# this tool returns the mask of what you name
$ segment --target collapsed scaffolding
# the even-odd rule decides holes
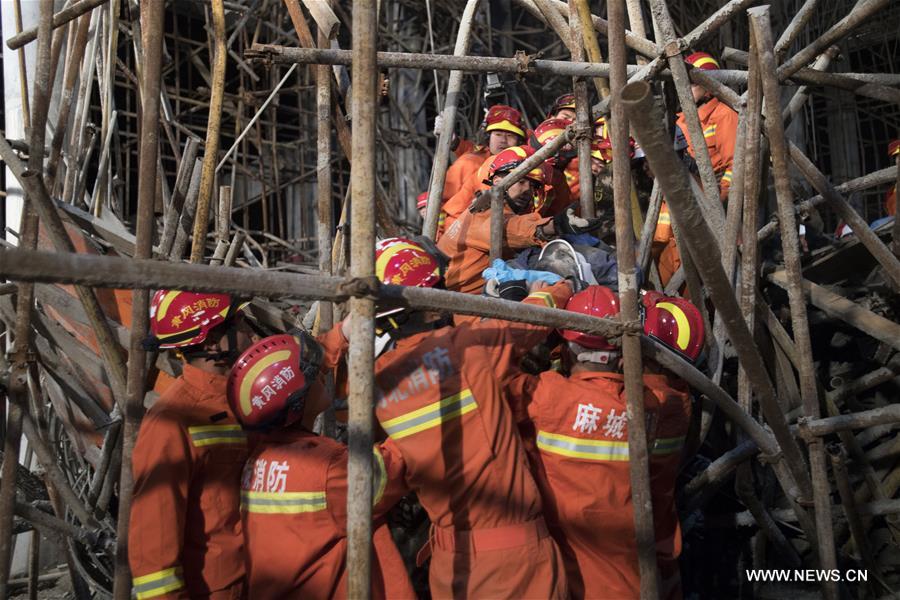
[[[316,65],[318,274],[232,267],[253,236],[232,224],[231,186],[214,191],[215,172],[230,156],[220,152],[220,122],[227,48],[223,1],[213,0],[211,36],[215,48],[204,156],[196,169],[200,143],[192,134],[182,146],[173,142],[162,92],[164,2],[142,3],[135,84],[140,83],[141,122],[135,235],[101,231],[99,217],[114,194],[96,196],[88,214],[72,207],[81,176],[70,166],[63,186],[54,186],[63,134],[56,128],[48,156],[30,149],[46,147],[48,102],[56,89],[53,55],[60,56],[62,26],[81,18],[67,73],[76,73],[87,41],[84,15],[105,2],[81,0],[54,15],[52,0],[42,0],[40,26],[7,42],[14,48],[35,41],[39,50],[27,142],[0,141],[0,154],[25,191],[26,208],[17,248],[0,250],[0,274],[17,283],[15,310],[2,311],[13,335],[8,384],[9,409],[0,494],[0,592],[6,594],[14,515],[100,553],[114,555],[114,597],[130,597],[126,555],[131,453],[143,409],[148,365],[158,362],[140,347],[147,330],[149,290],[164,288],[319,301],[318,328],[333,324],[332,303],[348,302],[354,318],[349,365],[349,447],[348,564],[350,597],[368,596],[371,529],[371,464],[368,459],[373,435],[373,316],[376,301],[581,330],[619,340],[623,348],[629,415],[629,449],[643,597],[656,598],[656,566],[642,400],[642,354],[677,373],[741,430],[736,448],[711,464],[684,488],[693,501],[737,469],[737,494],[786,565],[838,569],[829,461],[850,535],[865,566],[882,579],[865,535],[872,515],[897,514],[896,484],[879,478],[852,430],[900,422],[896,406],[841,413],[849,397],[894,379],[900,372],[893,350],[900,350],[900,325],[805,278],[799,250],[798,215],[825,204],[850,225],[889,290],[900,288],[900,248],[897,221],[872,231],[843,195],[900,180],[900,163],[835,187],[805,154],[785,138],[785,121],[795,117],[809,98],[809,86],[831,86],[884,102],[900,104],[893,74],[839,75],[825,73],[834,44],[889,5],[888,0],[861,0],[842,20],[789,57],[787,52],[814,13],[815,1],[807,1],[776,41],[767,8],[748,0],[731,0],[686,35],[678,36],[664,0],[649,1],[657,41],[647,39],[639,2],[610,2],[606,19],[591,15],[586,1],[522,0],[521,7],[548,23],[571,53],[571,61],[546,60],[523,52],[511,57],[468,56],[478,0],[468,0],[463,10],[453,55],[377,51],[377,14],[374,1],[353,3],[352,50],[331,49],[339,19],[321,3],[305,3],[318,28],[316,40],[297,0],[284,0],[302,48],[253,43],[233,60],[292,65],[256,114],[257,118],[297,64]],[[375,159],[380,68],[450,70],[443,113],[444,125],[436,147],[424,233],[434,238],[463,72],[545,73],[572,78],[580,108],[575,125],[533,155],[484,197],[492,211],[492,259],[501,255],[503,190],[569,141],[589,152],[592,115],[610,114],[617,255],[623,311],[621,320],[600,319],[443,291],[380,285],[373,276],[376,227],[386,236],[396,233]],[[74,490],[47,441],[38,368],[50,355],[35,339],[35,282],[75,285],[81,313],[93,330],[116,409],[106,421],[98,466],[85,496]],[[711,332],[709,373],[700,372],[640,332],[637,310],[637,267],[647,270],[649,243],[663,196],[670,207],[684,261],[681,276],[693,298],[708,298],[715,312],[702,307]],[[689,84],[698,82],[739,113],[741,138],[727,207],[720,204],[711,163],[703,145],[698,146],[699,186],[690,178],[674,153],[663,111],[648,82],[671,80],[686,115],[693,140],[703,136]],[[816,376],[807,303],[880,341],[882,364],[874,371],[825,393]],[[751,38],[743,71],[688,71],[682,55],[731,20],[748,15]],[[772,468],[791,513],[809,546],[800,552],[781,530],[770,507],[755,497],[747,459],[758,454]],[[758,293],[759,245],[776,234],[780,236],[784,264],[764,277],[787,293],[792,336]],[[52,514],[17,499],[19,438],[24,434],[45,472]],[[627,145],[629,130],[633,131],[658,179],[646,214],[633,210]],[[333,132],[351,164],[349,193],[340,224],[353,223],[353,236],[334,230],[331,147]],[[133,289],[130,332],[109,323],[94,288]],[[71,223],[112,239],[119,258],[78,253],[70,237]],[[334,73],[329,64],[352,67],[350,128],[333,98]],[[779,218],[758,229],[759,201],[768,170],[770,154]],[[774,376],[753,335],[764,325],[787,362]],[[736,399],[722,386],[726,339],[740,362]],[[175,185],[168,193],[160,152],[160,121],[177,163]],[[851,458],[875,504],[859,506],[846,471]],[[790,183],[792,165],[820,195],[798,203]],[[593,215],[589,160],[582,160],[582,214]],[[262,230],[285,232],[281,210],[263,216]],[[595,83],[601,102],[588,112],[587,81]],[[780,85],[801,85],[782,111]],[[800,403],[786,411],[781,398],[791,384]],[[596,32],[608,40],[609,62],[604,64]],[[56,252],[37,251],[39,235],[46,236]],[[836,582],[822,582],[825,597],[838,597]],[[154,212],[162,195],[162,230],[157,230]],[[212,240],[206,235],[214,204],[217,212]],[[887,527],[896,542],[900,531],[889,517]],[[114,493],[120,519],[108,515]],[[350,266],[347,275],[337,275],[337,261]],[[71,95],[75,75],[62,83]],[[190,242],[190,264],[180,263]],[[629,50],[637,56],[635,65],[626,64]],[[743,96],[729,86],[747,86]],[[339,253],[349,240],[349,257]],[[763,418],[754,417],[754,399]]]

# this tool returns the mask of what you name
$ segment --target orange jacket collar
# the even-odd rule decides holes
[[[203,392],[207,392],[211,389],[221,389],[223,396],[225,392],[228,376],[210,373],[184,363],[182,376],[187,384],[192,387]]]

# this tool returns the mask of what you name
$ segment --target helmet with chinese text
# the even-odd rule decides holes
[[[202,343],[212,329],[225,323],[244,306],[228,294],[166,290],[159,290],[154,295],[150,304],[150,335],[144,343],[145,347],[152,350],[182,348]]]
[[[377,242],[375,252],[375,275],[382,283],[412,287],[435,287],[441,281],[442,275],[439,260],[419,244],[406,238],[395,237],[382,240]]]
[[[658,296],[642,303],[644,316],[643,330],[645,334],[661,343],[690,362],[695,363],[703,351],[705,331],[702,315],[696,306],[684,298],[674,297]]]
[[[227,385],[227,398],[234,415],[245,429],[253,430],[268,429],[290,425],[303,417],[307,391],[317,378],[323,360],[323,350],[313,337],[301,330],[288,334],[282,334],[264,338],[249,348],[237,359],[230,372]]]
[[[566,309],[573,312],[601,318],[613,317],[619,313],[619,298],[609,287],[597,285],[592,285],[572,296],[569,300]],[[591,334],[570,330],[561,330],[561,335],[567,340],[585,348],[593,350],[618,351],[617,347],[611,344],[605,337],[595,334]]]

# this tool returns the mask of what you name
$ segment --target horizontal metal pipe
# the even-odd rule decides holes
[[[74,283],[90,287],[133,289],[172,289],[229,293],[237,295],[339,301],[345,301],[352,297],[377,297],[393,305],[406,305],[429,310],[453,312],[590,332],[615,338],[628,328],[616,320],[596,318],[560,310],[441,290],[378,284],[375,280],[352,279],[332,276],[279,273],[257,270],[144,260],[134,260],[117,257],[7,249],[0,252],[0,276],[16,281],[33,281],[49,283]]]
[[[900,404],[892,404],[882,407],[860,412],[818,419],[810,419],[802,418],[798,420],[798,428],[801,437],[808,440],[838,432],[856,429],[863,429],[875,426],[900,422]]]
[[[391,68],[430,69],[479,73],[541,73],[577,77],[609,77],[609,63],[599,63],[536,59],[521,53],[514,57],[460,56],[441,54],[395,52],[377,52],[377,59],[379,68]],[[289,47],[265,44],[255,44],[244,54],[247,59],[261,59],[282,64],[321,64],[349,66],[351,62],[351,50]],[[710,77],[730,85],[738,85],[746,82],[746,72],[738,70],[718,70],[706,72]],[[629,76],[638,72],[640,67],[628,64],[627,69]],[[666,69],[659,74],[664,77],[672,77]]]
[[[82,0],[54,14],[52,18],[52,28],[55,29],[109,1],[110,0]],[[7,45],[11,50],[16,50],[37,39],[37,26],[25,30],[7,40]]]

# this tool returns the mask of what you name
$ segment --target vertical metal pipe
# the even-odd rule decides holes
[[[577,29],[573,26],[572,30],[574,38],[572,44],[573,48],[578,45],[578,38],[580,38],[591,63],[603,63],[603,58],[593,23],[588,0],[570,0],[570,22],[574,19],[577,11]],[[601,99],[610,96],[609,82],[606,78],[592,78],[596,89]],[[573,11],[572,3],[576,4]],[[576,60],[573,55],[572,60]]]
[[[892,230],[892,250],[895,256],[900,260],[900,215],[895,214]],[[900,195],[900,155],[898,155],[896,161],[897,174],[895,186],[895,193]]]
[[[657,43],[664,45],[668,63],[681,107],[684,113],[689,131],[685,133],[690,137],[704,193],[703,197],[706,201],[708,209],[705,213],[711,220],[710,225],[720,242],[724,229],[724,212],[719,197],[718,183],[713,170],[709,152],[704,140],[703,129],[692,94],[686,65],[684,61],[668,8],[664,0],[649,0],[654,21],[663,36]]]
[[[427,208],[422,233],[432,239],[435,239],[441,205],[441,201],[446,175],[446,171],[449,165],[450,144],[455,127],[463,75],[462,71],[450,71],[447,93],[442,116],[443,122],[441,134],[436,147],[430,183]],[[461,19],[454,51],[454,56],[466,56],[470,45],[470,34],[475,12],[481,0],[467,0]]]
[[[154,221],[154,203],[157,186],[161,69],[165,6],[164,2],[144,2],[140,7],[142,42],[144,57],[141,84],[141,140],[138,169],[138,207],[134,259],[151,259]],[[133,482],[131,459],[143,411],[146,353],[141,343],[147,333],[149,322],[149,290],[133,290],[132,320],[127,377],[127,398],[124,409],[121,469],[119,484],[114,596],[118,600],[128,600],[131,595],[131,581],[127,551]],[[206,154],[215,157],[215,151],[208,146]]]
[[[353,316],[349,357],[349,444],[347,525],[348,539],[347,563],[348,577],[348,597],[365,599],[370,598],[372,514],[372,473],[371,450],[373,439],[374,302],[367,298],[351,298],[350,311]],[[377,37],[377,13],[376,0],[356,0],[353,5],[352,22],[352,77],[351,110],[353,124],[351,144],[353,159],[351,170],[351,219],[354,229],[351,239],[350,274],[354,277],[374,277],[375,214],[375,124],[377,117],[377,68],[376,59]],[[451,101],[448,94],[447,106],[455,106],[456,98]],[[436,197],[432,188],[432,200],[439,200],[440,188]]]
[[[331,135],[331,68],[327,65],[317,65],[316,70],[317,134],[317,215],[318,263],[321,273],[332,274],[332,259],[334,219],[331,159],[332,150]],[[319,302],[319,322],[320,330],[330,329],[333,324],[333,307],[331,302]],[[320,48],[329,48],[328,35],[320,29],[318,33],[317,41]],[[331,0],[325,0],[329,6]]]
[[[800,449],[790,432],[779,405],[761,355],[743,318],[729,282],[722,268],[720,254],[713,234],[693,199],[688,180],[689,176],[671,147],[671,139],[665,130],[659,109],[653,101],[649,85],[644,82],[637,82],[624,87],[620,96],[643,149],[664,191],[669,207],[678,226],[690,232],[685,238],[687,249],[693,259],[717,309],[721,314],[729,336],[759,396],[760,405],[781,448],[797,486],[806,497],[811,494],[811,486]],[[794,488],[789,482],[783,482],[787,490]]]
[[[765,121],[773,167],[786,275],[788,279],[788,292],[794,339],[799,359],[800,390],[805,416],[815,419],[820,417],[819,402],[804,294],[802,290],[802,272],[800,258],[800,243],[793,203],[786,141],[781,113],[780,90],[776,73],[776,66],[768,5],[748,10],[752,34],[755,40],[766,111]],[[833,536],[830,491],[824,445],[819,437],[808,442],[818,543],[817,549],[822,569],[831,570],[837,567]],[[821,582],[826,598],[837,598],[838,592],[835,581]]]
[[[212,77],[212,87],[209,108],[207,131],[200,188],[193,226],[193,236],[190,262],[197,263],[202,261],[205,247],[210,201],[212,196],[219,145],[222,106],[224,95],[224,84],[226,60],[224,0],[212,0],[212,10],[215,51]]]
[[[586,218],[593,218],[595,214],[593,195],[593,179],[591,171],[591,150],[592,128],[587,82],[583,77],[573,77],[573,88],[575,96],[576,110],[576,146],[579,163],[578,176],[580,191],[580,199],[581,215]],[[571,55],[572,61],[583,62],[585,57],[584,40],[585,28],[581,13],[587,13],[588,23],[590,19],[590,12],[585,0],[569,0],[569,19],[572,42],[571,47]],[[609,94],[608,85],[604,91]],[[598,85],[598,91],[604,88]]]
[[[12,533],[14,504],[16,495],[16,473],[18,466],[24,412],[27,407],[27,365],[34,291],[34,283],[20,283],[18,289],[14,330],[14,342],[8,386],[8,397],[7,426],[3,444],[4,455],[0,478],[0,598],[9,598],[8,587],[10,566],[14,548],[14,537]],[[52,78],[49,68],[51,45],[53,0],[41,0],[38,30],[38,43],[30,122],[31,126],[29,144],[30,148],[28,164],[29,169],[38,174],[42,173],[47,112]],[[33,199],[27,191],[20,226],[20,246],[27,249],[37,248],[38,232],[38,218],[33,209]]]
[[[650,486],[640,336],[633,334],[625,334],[622,341],[625,389],[627,402],[629,459],[635,529],[641,582],[640,592],[642,600],[659,599],[657,575],[656,544]],[[634,238],[630,206],[632,185],[629,152],[629,123],[622,100],[617,97],[611,106],[610,131],[613,156],[613,176],[616,244],[621,317],[626,322],[639,322],[637,279],[635,265]],[[626,13],[624,0],[613,0],[608,3],[611,89],[621,91],[627,80],[626,68],[625,25]]]
[[[646,31],[641,4],[641,0],[626,0],[626,4],[628,15],[630,31],[642,38],[646,38]],[[636,53],[637,65],[645,65],[648,61],[642,54]]]
[[[877,578],[882,577],[866,535],[866,528],[860,516],[855,496],[850,481],[847,466],[847,452],[840,444],[834,443],[827,446],[832,465],[835,481],[841,500],[843,511],[850,529],[853,541],[862,559],[862,563],[868,568],[872,569]]]

